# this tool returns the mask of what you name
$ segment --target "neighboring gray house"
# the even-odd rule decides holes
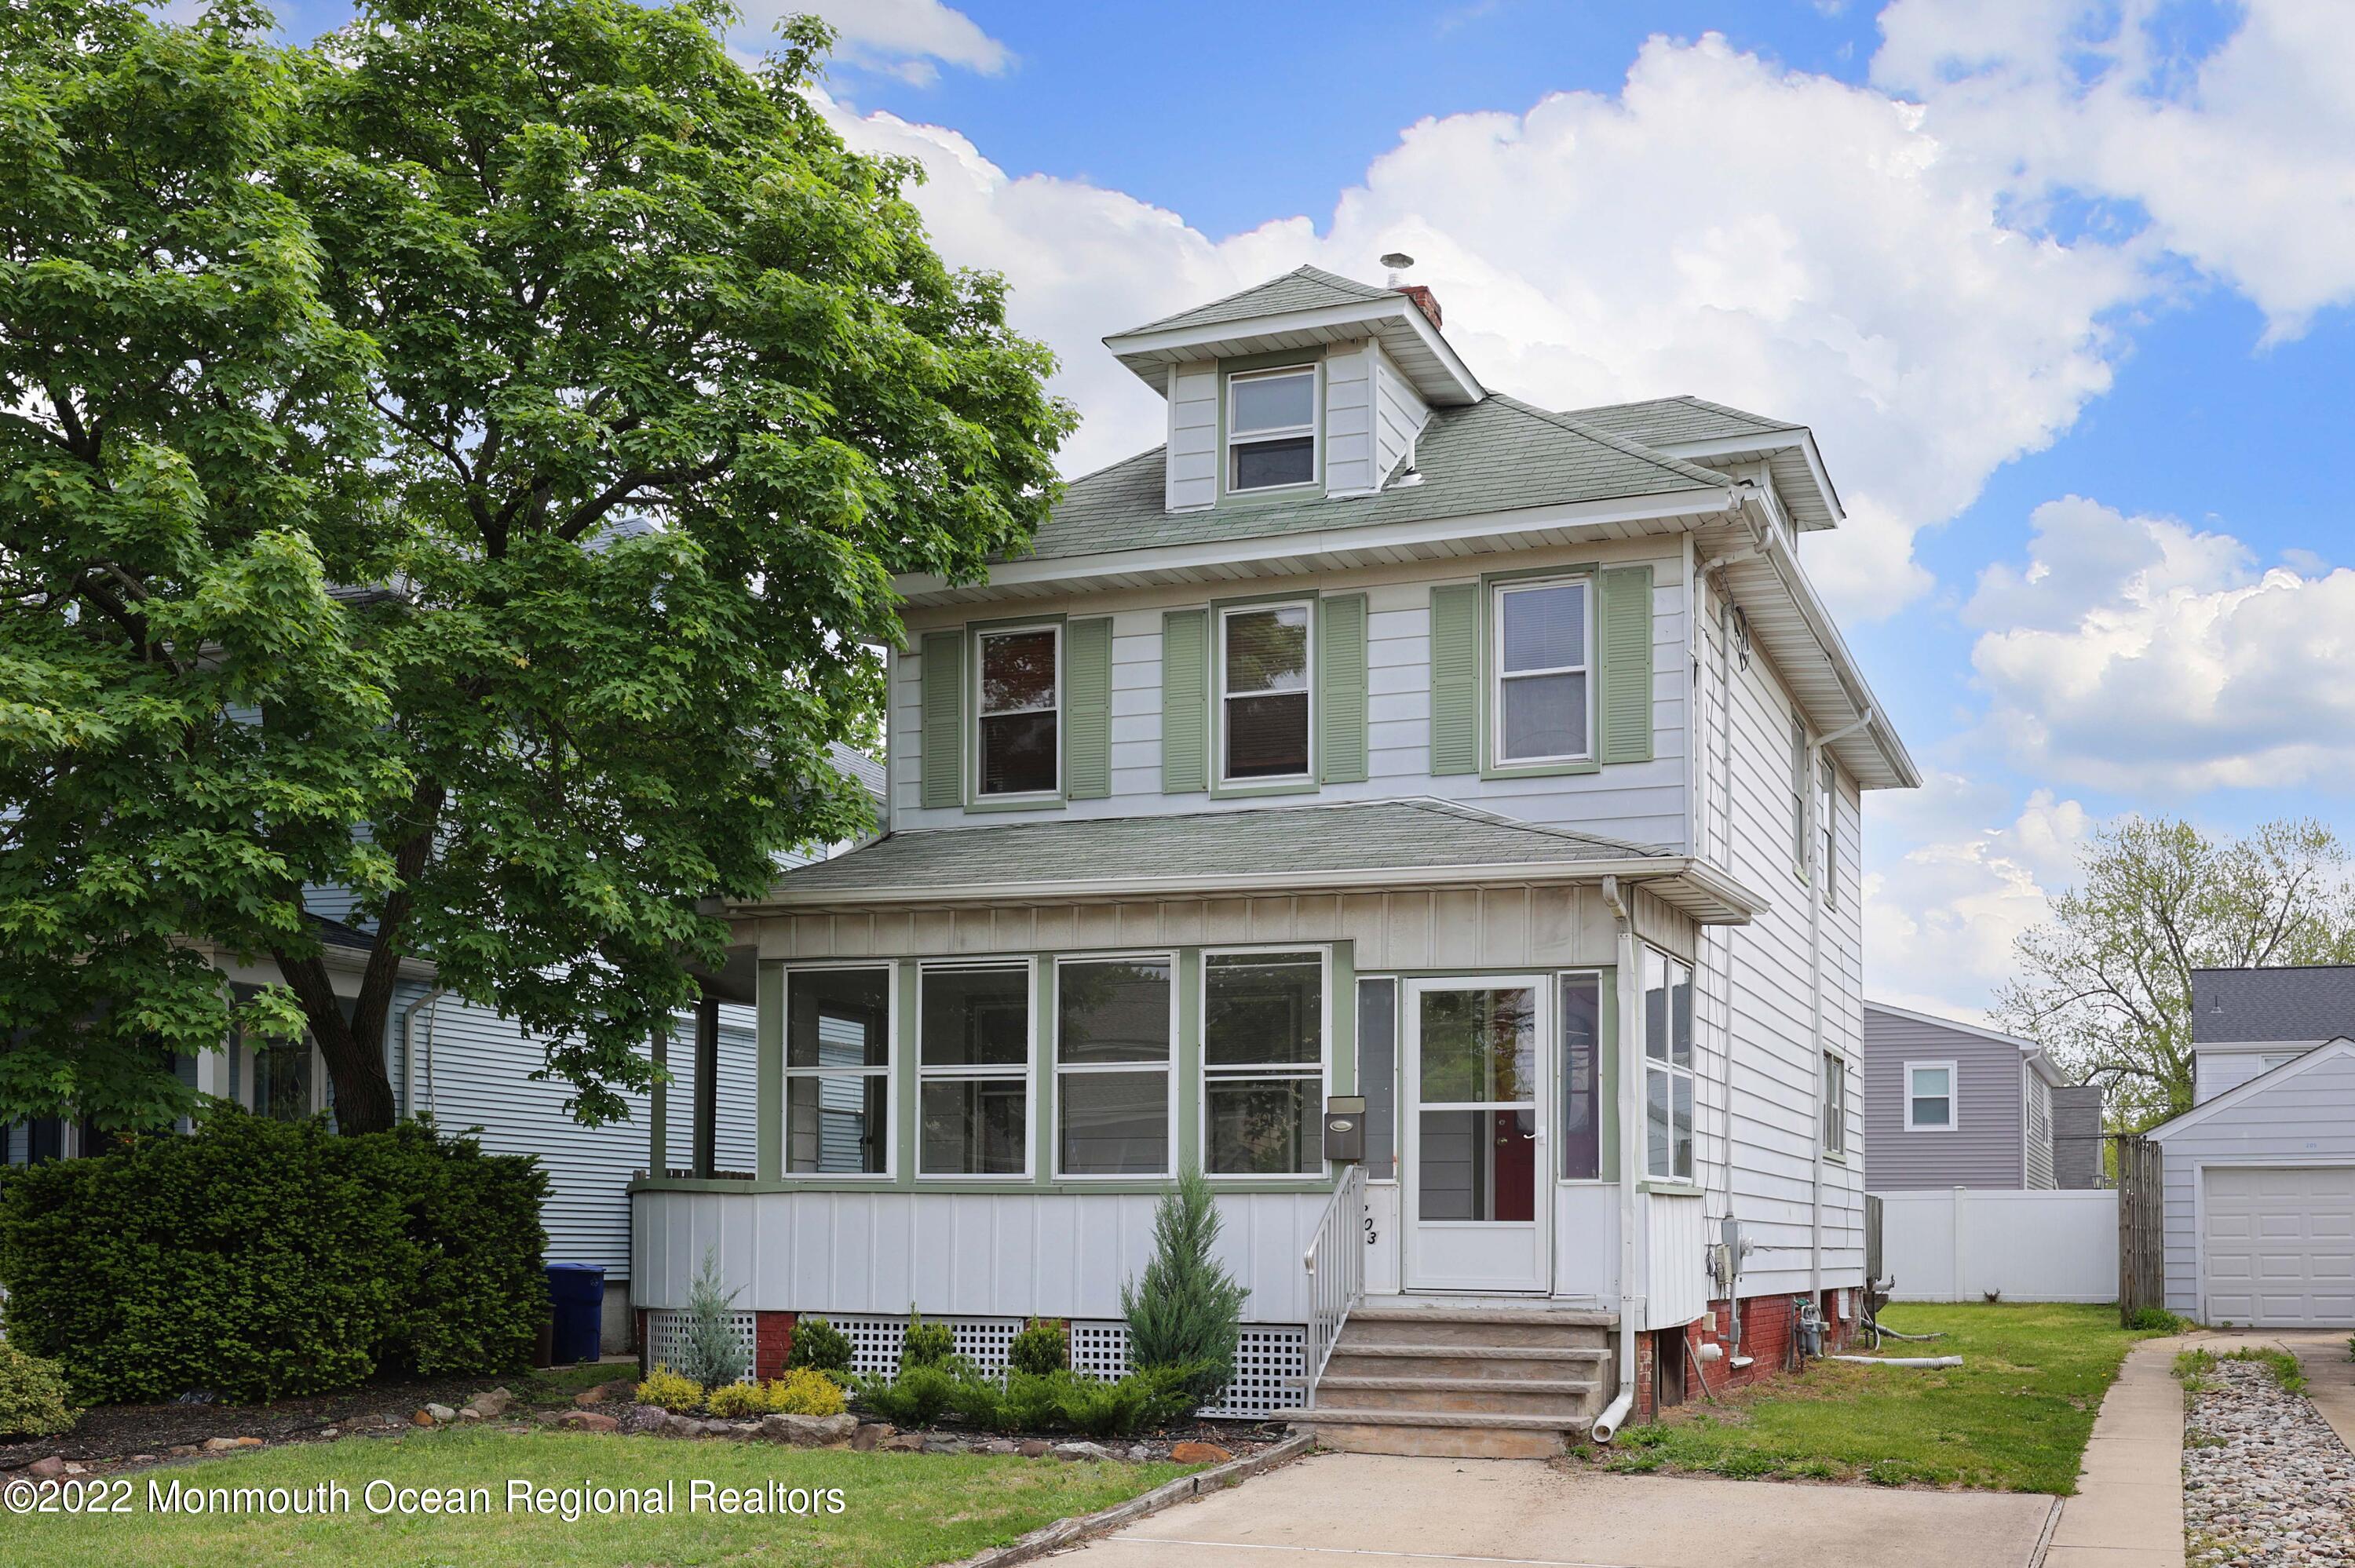
[[[2211,1323],[2270,1327],[2355,1326],[2355,966],[2312,966],[2193,971],[2194,1107],[2152,1131],[2164,1152],[2168,1307]]]
[[[2054,1168],[2057,1186],[2064,1190],[2088,1190],[2111,1185],[2104,1155],[2103,1089],[2097,1085],[2054,1086],[2051,1091],[2054,1139]]]
[[[2062,1184],[2056,1148],[2056,1092],[2068,1088],[2066,1077],[2035,1044],[1980,1027],[1868,1001],[1862,1006],[1865,1181],[1868,1191],[1879,1192],[1955,1187],[2051,1189]],[[2079,1161],[2067,1166],[2078,1185],[2095,1185]],[[2084,1116],[2081,1096],[2071,1107],[2077,1119]],[[2073,1154],[2086,1129],[2073,1128]]]

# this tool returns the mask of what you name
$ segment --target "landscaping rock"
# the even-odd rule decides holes
[[[1180,1464],[1218,1464],[1231,1460],[1234,1457],[1231,1451],[1218,1445],[1199,1441],[1188,1440],[1177,1443],[1170,1451],[1170,1459]],[[1132,1457],[1143,1457],[1141,1454]]]
[[[2192,1568],[2308,1568],[2355,1563],[2355,1459],[2304,1395],[2285,1392],[2264,1363],[2222,1361],[2200,1374],[2202,1385],[2187,1412],[2182,1468],[2184,1520]]]
[[[514,1404],[516,1396],[506,1387],[502,1386],[474,1395],[468,1401],[465,1410],[475,1414],[477,1418],[496,1418],[504,1414]]]
[[[862,1423],[849,1437],[849,1445],[855,1451],[872,1451],[885,1439],[894,1435],[895,1429],[890,1423]]]
[[[621,1412],[618,1417],[622,1432],[635,1434],[658,1431],[669,1414],[655,1405],[634,1404]]]
[[[666,1413],[656,1430],[664,1436],[682,1438],[695,1438],[703,1436],[703,1423],[698,1419],[672,1413]],[[584,1413],[568,1413],[566,1420],[576,1414]]]
[[[1011,1456],[1018,1452],[1018,1446],[1015,1442],[1006,1439],[992,1439],[982,1445],[982,1451],[992,1455]]]
[[[1109,1449],[1095,1443],[1081,1441],[1071,1441],[1055,1445],[1051,1452],[1056,1457],[1068,1460],[1113,1460],[1117,1457]]]
[[[152,1454],[133,1454],[126,1462],[132,1464],[151,1464],[158,1461],[158,1457]]]
[[[758,1424],[758,1435],[764,1439],[787,1443],[795,1446],[821,1446],[846,1441],[855,1444],[861,1428],[857,1417],[847,1414],[828,1416],[813,1416],[776,1413],[765,1417]]]
[[[572,1403],[577,1406],[588,1406],[622,1398],[634,1392],[634,1384],[625,1380],[602,1383],[578,1393],[573,1396]]]
[[[338,1438],[341,1435],[340,1431],[336,1427],[331,1426],[325,1429],[319,1434],[324,1440],[334,1440]]]
[[[425,1414],[431,1416],[435,1423],[447,1423],[456,1418],[456,1412],[453,1407],[440,1404],[430,1404],[425,1406]]]
[[[471,1406],[461,1408],[458,1414],[458,1420],[464,1422],[472,1421],[478,1422],[482,1419],[482,1413]]]
[[[432,1426],[438,1423],[430,1407],[414,1412],[410,1418],[412,1424],[419,1426]]]
[[[576,1410],[567,1412],[559,1417],[556,1425],[569,1429],[596,1432],[613,1432],[619,1429],[620,1423],[613,1416],[594,1412]]]
[[[1036,1458],[1047,1457],[1052,1452],[1053,1445],[1045,1440],[1034,1438],[1020,1441],[1016,1446],[1016,1451],[1024,1457]]]
[[[66,1461],[63,1466],[64,1473],[69,1477],[85,1475],[89,1473],[89,1467],[71,1461]]]
[[[27,1468],[26,1474],[36,1479],[48,1479],[62,1477],[65,1472],[65,1462],[58,1456],[48,1456],[32,1462]]]
[[[884,1451],[918,1452],[922,1448],[923,1439],[921,1434],[903,1433],[883,1439],[878,1446]]]
[[[922,1451],[930,1454],[951,1455],[964,1455],[971,1452],[971,1446],[962,1440],[934,1436],[924,1438]]]
[[[166,1452],[173,1457],[189,1457],[200,1452],[197,1445],[183,1444],[168,1446]]]

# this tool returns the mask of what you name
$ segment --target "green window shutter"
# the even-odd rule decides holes
[[[1110,796],[1112,621],[1107,618],[1069,621],[1064,633],[1066,665],[1064,685],[1067,712],[1065,738],[1066,795],[1072,800],[1102,799]]]
[[[1368,778],[1367,706],[1367,598],[1359,594],[1322,599],[1318,603],[1317,692],[1321,715],[1320,757],[1322,779],[1328,783],[1362,782]]]
[[[920,642],[922,696],[921,800],[926,809],[955,808],[963,803],[964,679],[963,673],[964,630],[926,633]]]
[[[1648,566],[1605,569],[1598,574],[1598,641],[1601,683],[1599,760],[1606,764],[1650,760],[1653,755],[1652,628],[1652,569]]]
[[[1477,771],[1478,669],[1478,586],[1465,584],[1434,587],[1430,593],[1430,737],[1431,770],[1433,775],[1468,774]]]
[[[1208,789],[1208,610],[1167,611],[1163,620],[1162,674],[1162,789],[1165,793],[1201,792]]]

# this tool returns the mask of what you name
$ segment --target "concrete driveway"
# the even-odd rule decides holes
[[[1552,1469],[1540,1461],[1484,1461],[1326,1453],[1242,1485],[1169,1510],[1054,1561],[1098,1568],[1408,1568],[1419,1563],[1489,1563],[1542,1568],[1820,1568],[1827,1563],[1884,1563],[1915,1568],[2025,1568],[2053,1510],[2050,1497],[1579,1473]]]

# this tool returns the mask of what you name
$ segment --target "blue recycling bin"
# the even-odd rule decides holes
[[[559,1364],[595,1361],[600,1358],[602,1306],[604,1290],[602,1266],[583,1264],[558,1263],[545,1266],[553,1316],[552,1361]]]

